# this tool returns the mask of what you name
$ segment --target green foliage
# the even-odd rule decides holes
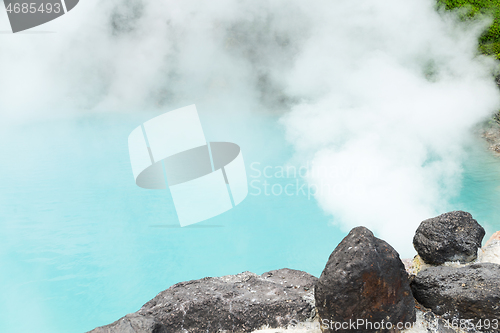
[[[497,113],[493,116],[493,120],[500,125],[500,112],[498,113]]]
[[[500,60],[500,0],[437,0],[438,7],[443,7],[447,10],[458,10],[461,20],[473,20],[482,16],[487,16],[493,18],[493,22],[488,29],[481,36],[479,40],[479,52],[483,54],[493,56]],[[500,111],[492,117],[492,121],[500,124]]]
[[[458,9],[462,20],[469,20],[477,18],[479,16],[488,16],[493,18],[493,22],[487,31],[485,31],[479,40],[479,51],[484,54],[494,56],[498,59],[500,59],[500,0],[437,0],[438,6],[441,6],[448,10]]]

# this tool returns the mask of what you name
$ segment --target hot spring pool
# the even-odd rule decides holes
[[[324,214],[313,198],[297,190],[295,195],[256,194],[263,178],[258,178],[255,170],[265,165],[278,166],[286,163],[292,154],[275,125],[263,130],[264,136],[279,133],[266,139],[275,142],[266,146],[281,153],[269,154],[244,144],[242,148],[250,181],[257,180],[245,201],[235,208],[210,220],[181,229],[167,191],[145,190],[135,186],[129,164],[127,138],[130,131],[148,117],[122,116],[88,116],[44,123],[37,122],[4,132],[0,152],[2,156],[0,190],[0,261],[1,273],[0,332],[68,333],[85,331],[111,322],[128,313],[136,311],[159,292],[179,281],[238,273],[246,270],[258,273],[284,267],[300,269],[319,276],[330,253],[347,232],[331,224],[332,218]],[[486,227],[489,234],[500,227],[500,160],[492,156],[480,143],[468,153],[461,193],[453,202],[455,208],[469,211]],[[267,181],[283,185],[292,183],[299,187],[304,180],[292,178],[276,178]]]

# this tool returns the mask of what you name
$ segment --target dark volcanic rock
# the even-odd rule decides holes
[[[428,309],[422,309],[416,312],[421,311],[421,317],[423,326],[426,328],[426,333],[481,333],[476,330],[474,326],[468,325],[467,328],[464,322],[462,325],[460,328],[460,322],[454,322],[449,320],[445,320]]]
[[[479,319],[486,320],[500,319],[500,265],[489,263],[480,263],[458,268],[445,266],[431,267],[420,272],[412,278],[411,286],[415,299],[424,306],[430,308],[433,312],[446,318],[450,318],[457,317],[463,319],[472,319],[475,324]]]
[[[168,333],[167,328],[152,317],[147,317],[135,313],[127,315],[114,323],[109,325],[97,328],[91,331],[93,333]]]
[[[245,272],[238,275],[210,278],[179,283],[162,292],[146,304],[136,313],[125,317],[110,325],[95,329],[92,333],[113,333],[124,332],[143,333],[184,332],[199,333],[224,331],[237,332],[249,332],[267,326],[274,328],[287,326],[293,320],[300,322],[315,316],[313,291],[317,278],[307,273],[289,269],[282,269],[265,273],[260,276],[249,272]],[[134,327],[125,332],[123,327]],[[132,318],[135,324],[130,323]]]
[[[426,263],[435,265],[442,264],[448,261],[459,261],[463,263],[473,261],[477,256],[477,250],[481,247],[481,243],[485,233],[484,229],[480,226],[470,213],[459,211],[454,211],[437,216],[426,220],[421,223],[417,230],[413,240],[413,245],[420,256]]]
[[[331,254],[324,270],[315,288],[315,297],[317,310],[320,318],[320,322],[331,328],[333,322],[345,323],[350,321],[363,320],[374,322],[379,322],[403,323],[414,322],[416,318],[415,311],[415,303],[410,289],[407,272],[398,254],[388,243],[375,237],[371,231],[363,227],[357,227],[348,234]],[[336,331],[333,329],[327,329],[322,325],[325,332]],[[359,330],[365,332],[370,332],[370,330]]]

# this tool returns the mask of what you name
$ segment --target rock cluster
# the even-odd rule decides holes
[[[464,327],[476,328],[485,328],[485,332],[500,332],[500,257],[500,232],[495,233],[483,248],[479,252],[479,258],[475,255],[480,247],[484,234],[484,230],[472,217],[469,213],[461,212],[451,212],[422,222],[414,238],[414,246],[418,253],[413,263],[418,263],[422,258],[425,263],[434,265],[423,265],[411,279],[411,289],[416,300],[437,315],[456,323],[463,323]],[[487,322],[489,327],[484,327]],[[457,261],[462,264],[452,262]]]
[[[495,152],[496,153],[500,153],[500,124],[496,122],[489,122],[491,123],[485,126],[484,127],[481,132],[482,137],[486,140],[489,145],[489,149]]]
[[[91,333],[153,333],[250,332],[258,330],[263,333],[285,332],[296,333],[359,332],[396,332],[415,333],[419,332],[446,333],[500,332],[500,232],[495,233],[485,246],[479,250],[485,230],[466,212],[456,211],[423,221],[417,230],[414,239],[414,246],[418,253],[414,260],[406,260],[404,264],[395,250],[386,242],[375,237],[371,231],[363,227],[354,228],[332,252],[319,279],[305,272],[288,269],[275,270],[259,275],[249,272],[221,277],[209,278],[179,283],[160,293],[137,312],[126,316],[109,325],[94,329]]]

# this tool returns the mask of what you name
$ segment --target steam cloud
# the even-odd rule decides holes
[[[4,122],[63,115],[73,112],[131,112],[144,109],[177,107],[208,99],[234,99],[238,105],[280,114],[282,123],[301,163],[311,162],[309,182],[319,188],[317,199],[322,208],[346,229],[364,224],[405,254],[410,252],[411,237],[419,222],[448,208],[448,201],[460,184],[461,164],[470,129],[500,106],[497,89],[491,77],[496,65],[493,60],[476,55],[477,38],[488,22],[473,24],[458,23],[454,15],[435,11],[433,0],[383,1],[304,1],[220,0],[216,1],[186,0],[181,1],[125,0],[102,1],[85,0],[69,14],[39,29],[54,30],[55,34],[0,35],[0,114]],[[0,30],[9,30],[7,16],[0,13]]]

